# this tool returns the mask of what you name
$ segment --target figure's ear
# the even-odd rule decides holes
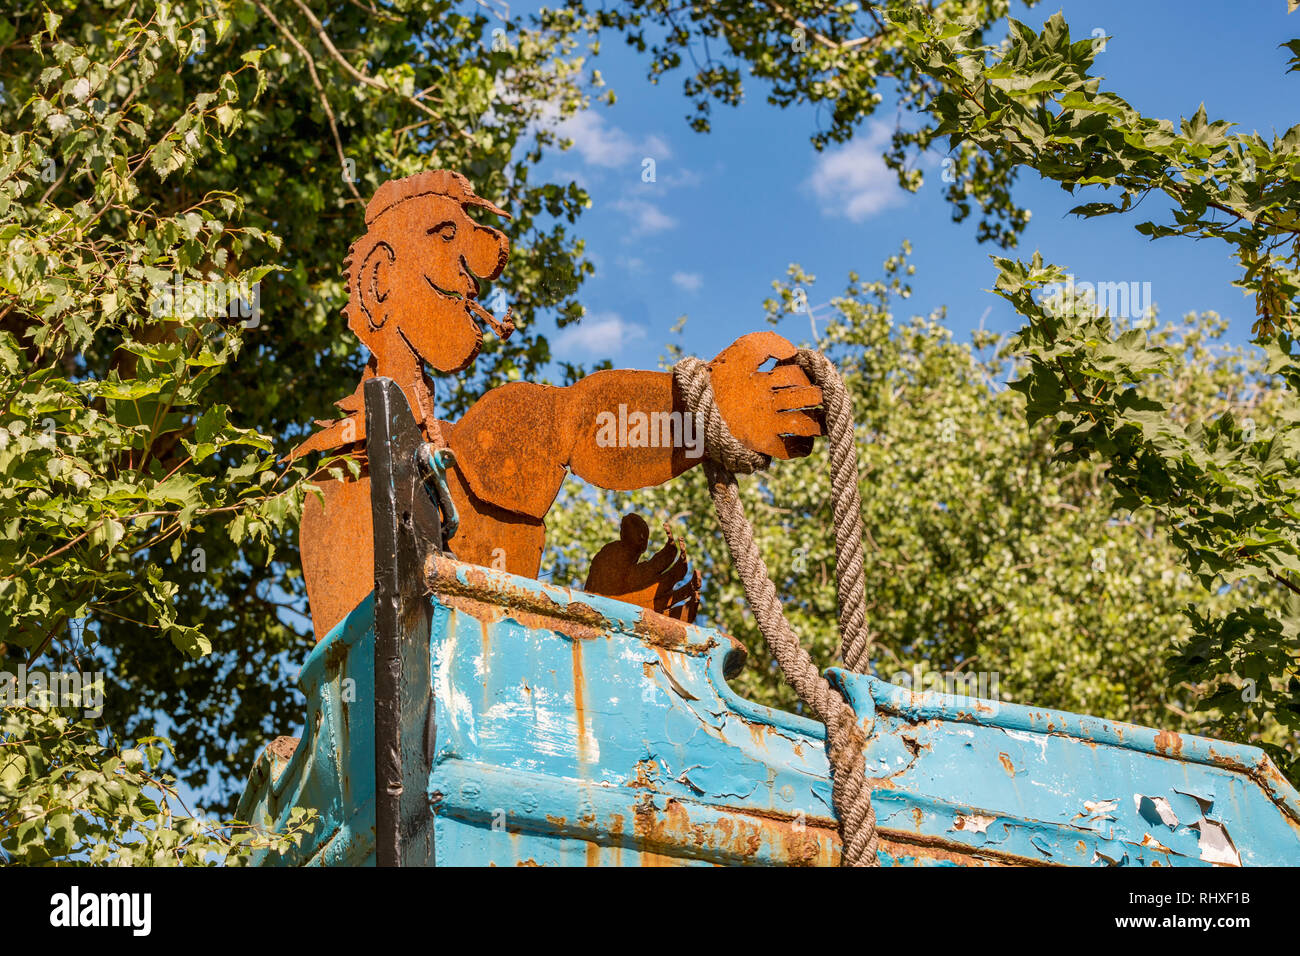
[[[387,324],[396,305],[397,296],[393,295],[396,278],[395,263],[396,255],[391,245],[382,240],[375,243],[365,255],[356,275],[355,303],[356,308],[350,311],[350,324],[357,335],[367,342],[369,335],[383,328]]]

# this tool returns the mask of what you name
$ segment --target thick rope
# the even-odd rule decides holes
[[[735,472],[750,473],[766,467],[771,459],[746,447],[731,434],[717,409],[706,364],[689,356],[673,366],[674,380],[689,410],[704,427],[706,458],[704,467],[723,534],[742,581],[746,597],[771,654],[800,699],[827,728],[828,755],[832,776],[832,801],[841,833],[841,864],[845,866],[877,866],[878,836],[865,773],[865,736],[851,707],[823,676],[790,627],[740,501]],[[835,368],[821,353],[800,349],[796,361],[823,391],[830,451],[833,494],[842,657],[852,670],[862,673],[869,661],[869,642],[866,628],[861,514],[851,400]]]
[[[847,667],[856,673],[866,673],[870,662],[871,639],[866,622],[866,610],[862,512],[859,492],[855,425],[851,399],[838,372],[828,358],[819,351],[800,349],[796,355],[796,361],[812,381],[821,388],[825,407],[833,504],[833,519],[836,541],[837,594],[841,640],[841,656]]]

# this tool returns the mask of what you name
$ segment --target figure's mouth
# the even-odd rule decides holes
[[[443,297],[455,300],[460,300],[465,298],[464,293],[446,290],[439,286],[426,275],[424,277],[427,284],[436,292]]]
[[[508,307],[505,318],[500,321],[472,297],[463,293],[443,289],[425,275],[424,280],[436,293],[450,300],[463,302],[467,314],[476,321],[487,324],[500,340],[504,341],[516,330],[512,319],[512,309]]]

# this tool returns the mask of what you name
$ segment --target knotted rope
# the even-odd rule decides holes
[[[828,755],[832,776],[832,802],[841,834],[841,866],[877,866],[878,833],[865,774],[865,736],[851,707],[823,676],[790,627],[740,501],[735,474],[751,474],[770,465],[770,458],[745,446],[732,435],[715,404],[708,367],[694,356],[681,359],[673,368],[674,381],[705,436],[705,471],[724,537],[741,578],[746,597],[771,654],[800,699],[827,729]],[[853,672],[864,672],[869,662],[870,641],[866,626],[861,507],[858,489],[854,426],[850,396],[832,363],[822,353],[802,348],[794,360],[822,391],[830,449],[841,651],[845,663]]]

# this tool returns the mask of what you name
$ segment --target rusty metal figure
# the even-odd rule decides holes
[[[666,544],[648,560],[640,561],[649,543],[649,526],[639,514],[629,514],[622,519],[619,539],[604,546],[593,559],[584,591],[612,597],[689,622],[693,621],[698,610],[701,575],[698,569],[691,571],[684,543],[675,537],[667,522],[663,527],[668,539]]]
[[[365,210],[366,233],[351,247],[344,265],[350,297],[345,312],[350,328],[372,353],[357,391],[337,404],[346,417],[329,422],[294,450],[292,458],[314,451],[351,454],[362,462],[360,478],[320,482],[324,503],[309,495],[299,529],[302,563],[316,635],[319,640],[371,591],[373,542],[369,480],[364,461],[365,420],[361,389],[375,375],[393,379],[401,388],[431,448],[448,450],[447,489],[460,522],[451,546],[457,559],[536,578],[544,544],[546,516],[568,472],[605,489],[628,490],[661,484],[701,462],[703,443],[668,372],[603,370],[566,387],[513,382],[490,390],[457,422],[440,421],[434,416],[433,385],[426,368],[449,375],[468,369],[481,349],[483,324],[504,340],[515,330],[509,314],[499,320],[478,302],[479,281],[499,278],[509,256],[507,235],[470,217],[475,208],[508,218],[508,213],[477,195],[462,175],[440,169],[383,184]],[[708,365],[718,410],[735,437],[753,450],[781,459],[805,456],[822,430],[821,393],[792,361],[794,346],[772,331],[739,338]],[[649,541],[648,525],[637,515],[625,517],[618,540],[602,549],[593,561],[587,589],[690,621],[698,610],[699,574],[688,574],[684,545],[674,539],[650,559],[640,561]]]

